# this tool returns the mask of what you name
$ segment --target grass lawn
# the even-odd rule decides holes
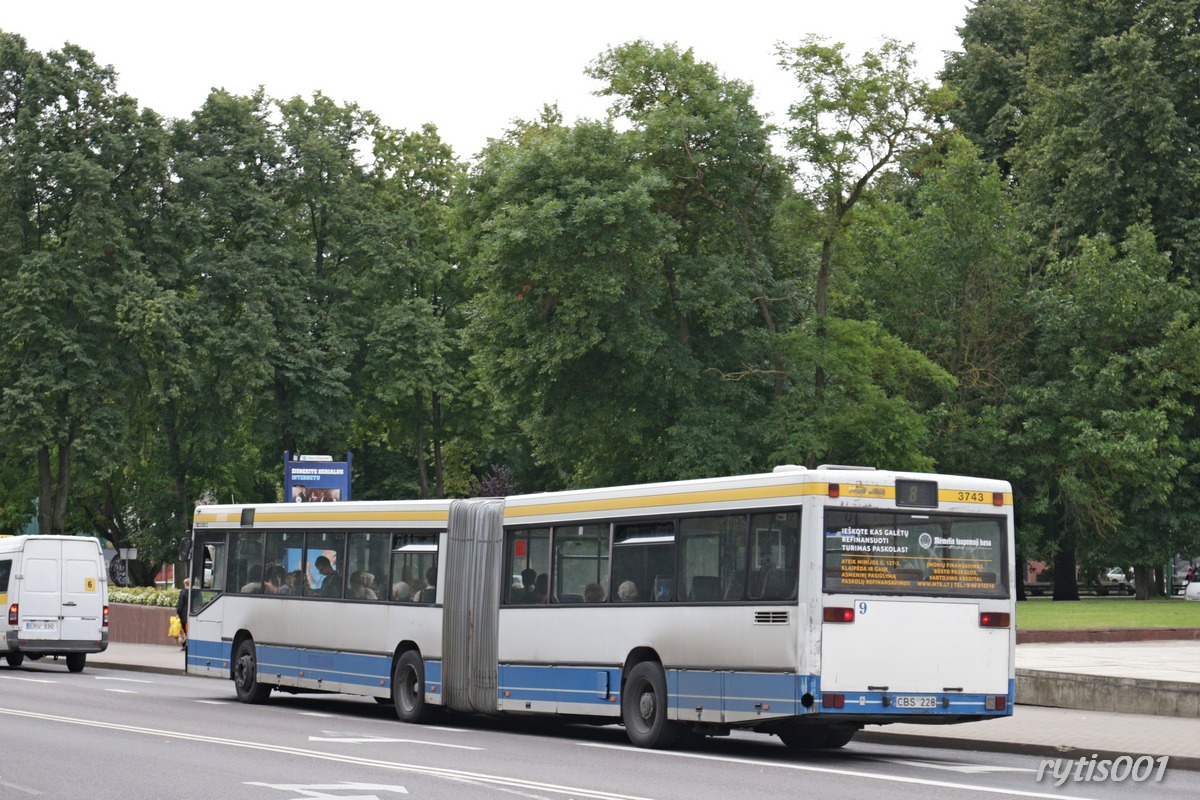
[[[1156,627],[1179,627],[1200,628],[1200,602],[1189,602],[1181,599],[1140,601],[1129,598],[1087,598],[1074,602],[1055,602],[1043,597],[1017,603],[1017,629],[1151,628]]]

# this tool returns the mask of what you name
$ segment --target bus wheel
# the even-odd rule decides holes
[[[661,666],[657,662],[646,661],[638,664],[630,671],[622,695],[622,718],[628,738],[634,745],[649,748],[669,748],[679,740],[682,730],[682,726],[667,719],[668,707],[665,677]]]
[[[69,672],[74,673],[78,673],[84,670],[86,662],[86,653],[68,653],[66,656],[66,664]]]
[[[843,747],[851,741],[859,728],[853,726],[837,725],[829,726],[800,726],[782,731],[778,734],[785,745],[791,748],[804,750],[817,749],[835,749]]]
[[[436,710],[425,702],[424,691],[424,672],[423,659],[416,650],[408,650],[398,659],[394,668],[392,683],[394,703],[398,717],[403,722],[417,724],[427,722],[433,717]]]
[[[237,649],[234,664],[233,676],[238,699],[243,703],[258,704],[265,702],[268,698],[270,693],[270,686],[261,684],[257,679],[255,644],[252,639],[247,638],[240,643]]]
[[[8,653],[5,657],[8,665],[13,668],[17,668],[21,666],[25,657],[23,653],[16,652],[18,653]]]

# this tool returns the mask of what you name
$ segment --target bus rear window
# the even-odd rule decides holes
[[[1005,519],[1001,517],[896,513],[829,509],[825,512],[824,541],[825,558],[824,587],[825,592],[1002,598],[1009,596],[1005,546]]]

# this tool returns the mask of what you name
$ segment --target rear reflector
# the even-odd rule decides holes
[[[981,612],[979,616],[979,623],[980,627],[991,628],[1007,628],[1010,624],[1010,614],[1007,612]]]
[[[845,694],[831,694],[827,693],[822,696],[822,707],[826,709],[843,709],[845,706]]]
[[[847,607],[825,607],[823,614],[824,622],[835,623],[852,623],[854,620],[854,609]]]

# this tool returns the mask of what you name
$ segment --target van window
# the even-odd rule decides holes
[[[4,560],[0,560],[0,593],[7,593],[12,562],[10,558]]]
[[[40,558],[32,559],[27,557],[24,570],[26,590],[30,592],[45,593],[51,593],[59,591],[59,577],[60,573],[58,561],[51,559]]]

